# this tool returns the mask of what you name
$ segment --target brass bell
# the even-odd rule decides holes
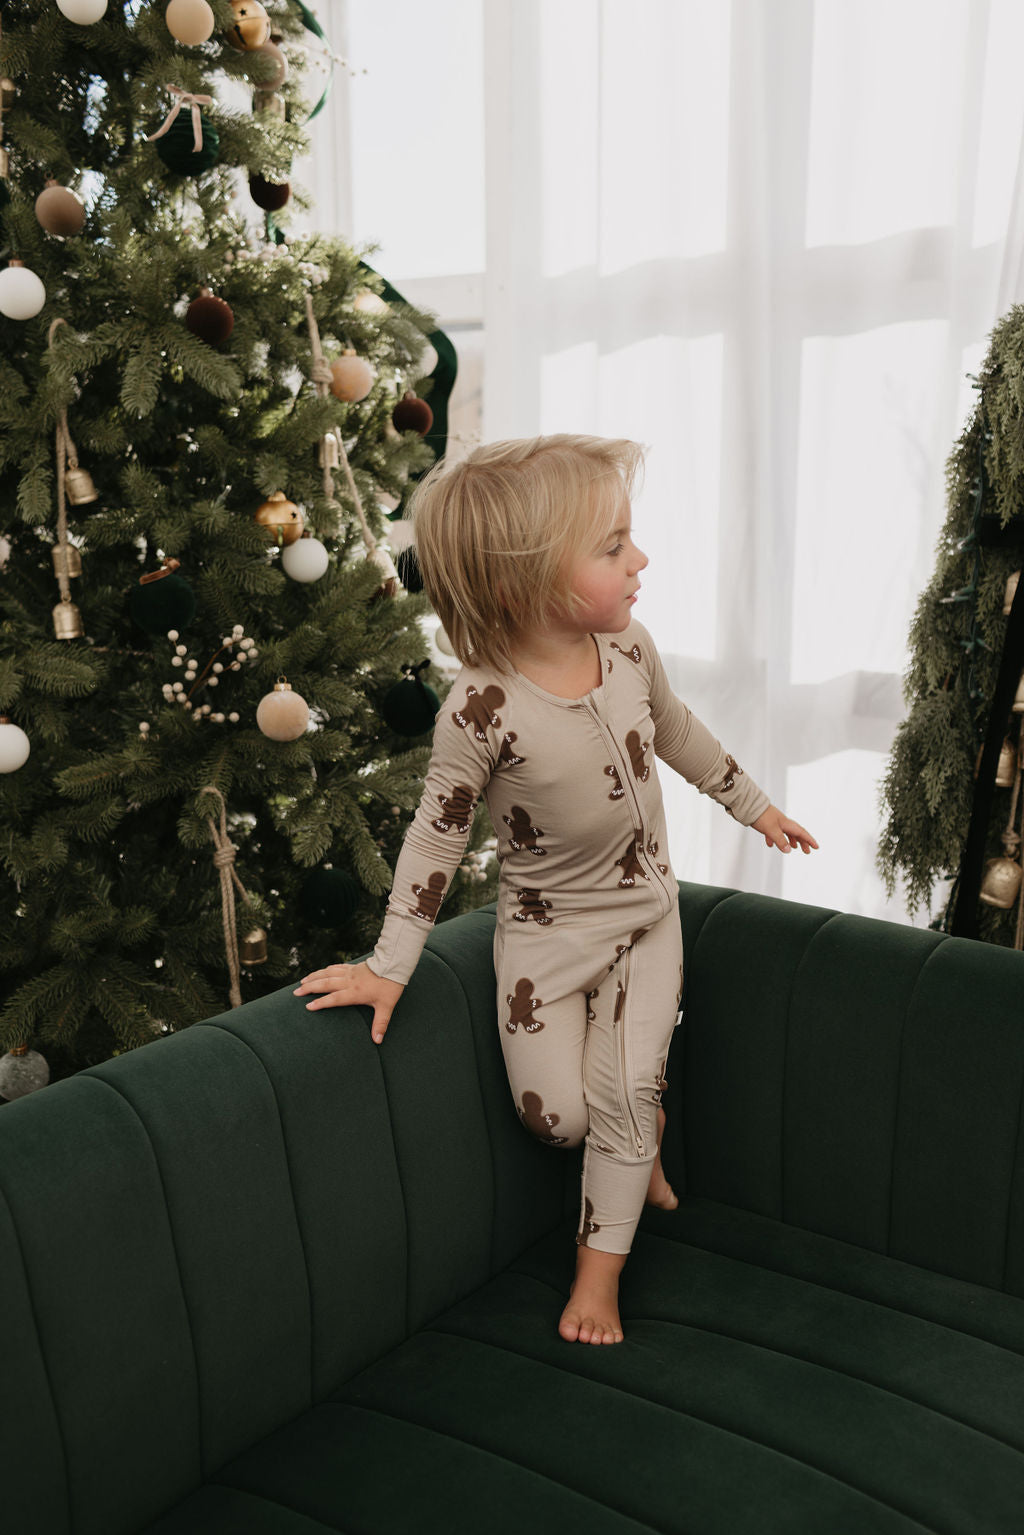
[[[980,900],[990,906],[1005,909],[1012,907],[1017,898],[1021,884],[1022,874],[1021,866],[1015,860],[1005,857],[990,859],[986,864],[979,896]]]
[[[303,515],[298,506],[292,502],[280,491],[276,491],[258,507],[254,515],[255,522],[264,527],[273,534],[276,543],[283,546],[294,542],[301,536],[304,525]]]
[[[240,942],[239,947],[239,955],[242,965],[253,966],[266,962],[268,956],[267,943],[267,933],[262,927],[256,926],[248,932]]]
[[[78,548],[71,544],[55,544],[52,548],[52,555],[55,575],[59,580],[62,576],[69,578],[81,576],[82,570],[81,556]]]
[[[1017,752],[1011,741],[1007,738],[1003,742],[998,761],[995,783],[996,787],[1012,787],[1018,770]],[[976,779],[979,774],[984,748],[980,748],[975,764],[974,775]]]
[[[56,639],[71,639],[83,637],[85,632],[80,612],[77,606],[69,600],[62,600],[53,609],[53,619]]]
[[[13,80],[7,76],[2,76],[0,80],[0,110],[6,111],[14,106],[17,93],[17,89]]]
[[[76,464],[71,464],[67,469],[64,482],[67,499],[73,505],[87,504],[98,500],[98,494],[90,474]]]
[[[1002,611],[1004,615],[1009,615],[1020,578],[1021,571],[1016,571],[1010,575],[1007,581],[1005,589],[1003,607]]]
[[[395,564],[388,550],[378,545],[367,557],[369,562],[377,567],[381,574],[382,583],[375,595],[387,597],[396,597],[403,589]]]
[[[0,146],[0,178],[5,179],[9,178],[9,158],[7,150]]]
[[[320,468],[334,469],[338,468],[340,463],[339,449],[337,440],[333,433],[328,433],[320,440],[318,454],[318,462]]]

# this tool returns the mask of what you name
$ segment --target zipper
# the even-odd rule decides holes
[[[628,1097],[628,1076],[625,1019],[625,1010],[626,1004],[624,999],[622,1007],[622,1016],[617,1020],[620,1066],[620,1104],[627,1122],[630,1125],[638,1158],[643,1158],[645,1153],[644,1143],[638,1124]],[[631,952],[627,950],[621,961],[623,965],[624,997],[628,995]]]

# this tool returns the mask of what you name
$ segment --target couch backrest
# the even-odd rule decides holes
[[[1024,1083],[1024,955],[980,943],[763,897],[685,885],[681,889],[686,975],[685,1015],[670,1059],[669,1082],[683,1093],[669,1160],[690,1193],[740,1207],[953,1276],[1024,1295],[1024,1145],[1021,1108]]]
[[[0,1377],[0,1421],[4,1426],[4,1527],[37,1535],[115,1535],[139,1528],[249,1443],[309,1405],[437,1312],[477,1286],[560,1219],[565,1163],[532,1141],[517,1122],[500,1058],[491,957],[494,916],[476,913],[438,928],[381,1049],[372,1044],[363,1010],[309,1012],[289,988],[5,1107],[0,1114],[0,1257],[7,1339]]]

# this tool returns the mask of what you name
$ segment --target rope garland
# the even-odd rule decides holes
[[[62,602],[71,604],[72,596],[68,574],[70,545],[68,535],[65,479],[67,466],[78,469],[77,451],[69,432],[66,407],[60,412],[55,431],[55,445],[57,472],[57,536],[56,547],[62,552],[56,572]],[[58,327],[67,323],[62,317],[56,317],[49,327],[47,346],[52,348]]]
[[[213,862],[220,879],[225,947],[230,979],[229,997],[232,1009],[242,1004],[240,988],[240,963],[233,882],[247,904],[251,905],[251,899],[234,868],[238,848],[228,839],[226,820],[226,805],[222,794],[214,785],[207,785],[199,793],[214,795],[220,803],[219,829],[212,816],[207,818],[214,846]]]

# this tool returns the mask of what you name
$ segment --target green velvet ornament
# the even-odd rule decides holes
[[[360,896],[360,887],[354,878],[344,870],[333,868],[320,868],[313,871],[304,882],[300,894],[300,906],[304,917],[311,925],[321,927],[340,927],[352,917],[358,907]]]
[[[423,682],[420,673],[428,667],[429,662],[422,662],[418,668],[407,668],[408,675],[392,687],[384,697],[380,707],[382,717],[392,730],[399,734],[411,737],[424,734],[433,728],[441,702],[435,691]]]
[[[170,171],[182,175],[199,175],[214,165],[219,157],[219,134],[200,109],[202,128],[202,148],[195,150],[193,125],[190,111],[182,110],[166,133],[154,141],[158,155]]]
[[[164,635],[171,629],[181,630],[187,627],[195,615],[196,601],[193,589],[183,577],[171,571],[133,587],[129,599],[129,608],[134,621],[149,634]]]

